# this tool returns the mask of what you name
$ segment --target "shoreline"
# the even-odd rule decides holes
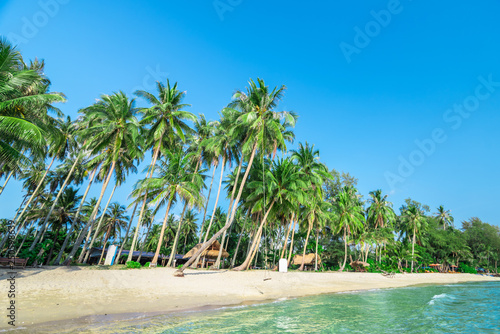
[[[16,284],[18,292],[16,296],[16,328],[22,327],[29,329],[35,326],[49,326],[79,324],[90,325],[130,316],[138,319],[162,314],[195,311],[206,311],[219,308],[270,302],[281,299],[287,299],[321,294],[433,284],[450,284],[468,282],[500,281],[500,278],[470,274],[441,274],[437,273],[415,274],[396,274],[393,279],[377,273],[335,272],[295,272],[281,273],[262,270],[245,272],[202,270],[188,269],[184,278],[173,277],[173,268],[158,268],[134,270],[107,269],[98,267],[44,267],[21,270],[17,272]],[[7,291],[7,270],[0,270],[1,291]],[[12,329],[4,320],[0,325],[0,329]],[[7,305],[8,299],[2,294],[1,305]]]

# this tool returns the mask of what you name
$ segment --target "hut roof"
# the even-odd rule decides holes
[[[315,253],[305,254],[304,263],[306,265],[314,265],[315,261]],[[293,257],[292,264],[293,265],[301,265],[302,263],[302,255],[296,255]],[[318,256],[318,264],[321,264],[321,259],[319,255]]]
[[[361,261],[354,261],[349,264],[352,266],[358,266],[369,267],[370,265],[369,263]]]
[[[201,255],[210,258],[217,258],[221,249],[221,247],[220,243],[216,240],[212,243],[212,245],[202,252]],[[203,244],[199,243],[189,251],[189,252],[185,254],[183,258],[185,259],[189,259],[190,258],[200,249]],[[226,250],[222,248],[222,257],[226,258],[230,255],[229,254]]]

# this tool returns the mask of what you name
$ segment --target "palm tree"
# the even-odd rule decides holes
[[[266,224],[267,218],[275,203],[282,205],[287,206],[296,201],[304,202],[304,194],[303,189],[307,186],[301,177],[301,173],[296,167],[290,159],[278,159],[278,161],[273,161],[271,169],[266,172],[265,177],[266,181],[265,183],[259,180],[250,182],[248,187],[254,190],[247,200],[251,201],[258,196],[265,195],[254,207],[254,211],[263,211],[267,207],[263,218],[253,240],[250,253],[245,260],[243,264],[233,269],[236,270],[243,270],[247,269],[253,258],[259,246],[263,227]]]
[[[135,99],[129,100],[125,93],[120,92],[112,95],[103,95],[97,103],[81,111],[89,118],[93,120],[90,127],[86,130],[82,130],[81,136],[88,139],[86,147],[92,155],[105,154],[110,162],[109,170],[106,174],[96,206],[89,220],[83,229],[67,259],[63,263],[67,266],[76,253],[82,242],[86,230],[94,223],[96,215],[105,192],[110,181],[119,158],[126,153],[130,156],[134,156],[138,149],[137,145],[139,133],[139,123],[135,115],[137,111],[135,107]]]
[[[437,208],[438,212],[435,213],[435,216],[442,225],[443,226],[443,230],[446,230],[446,225],[452,226],[454,219],[451,215],[451,210],[445,210],[443,206],[441,205]]]
[[[103,227],[105,231],[105,235],[103,243],[103,247],[101,255],[98,263],[99,265],[101,261],[105,252],[107,242],[110,237],[114,237],[119,235],[121,231],[127,224],[126,220],[130,218],[126,214],[126,207],[116,202],[112,203],[107,212]]]
[[[413,273],[415,251],[414,246],[415,246],[416,238],[417,233],[419,233],[425,228],[426,224],[425,216],[423,214],[422,210],[415,205],[409,205],[404,211],[402,216],[403,222],[407,223],[407,228],[412,231],[412,250],[411,257],[412,255],[411,266],[411,270]]]
[[[239,91],[234,95],[234,100],[229,106],[233,108],[239,109],[242,113],[236,125],[232,130],[236,132],[235,137],[240,137],[236,134],[246,133],[244,141],[242,145],[242,156],[249,156],[247,167],[239,188],[234,204],[229,212],[230,218],[223,228],[216,233],[211,239],[204,243],[192,258],[187,261],[175,274],[178,278],[183,276],[183,270],[192,264],[197,257],[206,249],[222,234],[230,227],[234,219],[236,209],[241,197],[247,178],[252,166],[255,155],[259,146],[265,147],[264,140],[272,144],[271,151],[279,149],[286,149],[285,142],[293,139],[293,134],[287,128],[295,125],[296,115],[289,112],[275,112],[274,110],[281,99],[285,89],[285,85],[270,91],[262,79],[258,79],[258,85],[251,79],[250,86],[247,90],[247,93]],[[280,119],[285,119],[282,124]]]
[[[181,150],[172,152],[165,150],[163,152],[167,160],[160,160],[160,166],[154,168],[158,176],[143,180],[136,191],[136,193],[142,193],[145,191],[154,195],[153,203],[167,204],[167,207],[155,255],[150,264],[156,267],[163,240],[168,217],[172,203],[176,201],[178,197],[189,203],[199,205],[201,198],[200,190],[201,191],[203,180],[201,176],[197,173],[193,173],[192,166],[192,161],[193,153],[187,154]],[[175,241],[172,249],[175,250]]]
[[[344,261],[339,271],[343,271],[347,260],[347,252],[348,236],[363,228],[364,216],[363,209],[359,200],[356,194],[356,189],[351,186],[345,186],[339,194],[335,202],[335,208],[337,219],[335,229],[338,234],[342,230],[345,247],[344,254]]]
[[[150,148],[154,151],[149,171],[145,178],[151,178],[160,152],[164,148],[170,149],[179,138],[184,142],[186,138],[185,135],[191,131],[190,127],[183,121],[188,120],[195,121],[197,116],[182,109],[191,105],[181,103],[185,96],[185,92],[182,92],[177,89],[177,82],[172,87],[167,78],[167,86],[157,81],[158,97],[151,93],[141,90],[134,93],[145,100],[153,106],[140,111],[144,114],[141,124],[149,127],[146,131],[146,147]],[[143,198],[137,226],[133,239],[127,261],[131,261],[138,235],[148,196],[148,192],[145,192]]]
[[[62,93],[47,93],[51,82],[43,74],[43,62],[34,61],[28,67],[24,62],[20,53],[5,38],[0,38],[0,165],[6,165],[11,169],[17,169],[20,161],[29,161],[18,148],[29,151],[35,154],[46,145],[46,135],[50,128],[42,126],[47,117],[46,112],[48,108],[53,108],[49,103],[66,101]],[[14,141],[18,145],[11,145]]]
[[[396,215],[392,207],[392,203],[387,200],[388,195],[382,196],[382,192],[379,188],[379,190],[372,191],[369,193],[371,197],[369,201],[371,203],[367,210],[367,221],[375,228],[383,228],[394,223],[396,219]]]

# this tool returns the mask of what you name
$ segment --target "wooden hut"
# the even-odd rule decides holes
[[[216,239],[207,249],[202,252],[200,258],[200,262],[196,265],[200,268],[203,262],[203,258],[205,258],[205,267],[208,267],[214,264],[218,256],[220,251],[222,251],[221,258],[226,258],[230,255],[226,250],[222,248],[219,242]],[[184,255],[183,259],[189,259],[200,249],[203,244],[199,243],[188,252]]]
[[[367,267],[371,266],[367,263],[362,261],[354,261],[350,263],[351,267],[357,272],[367,272]]]
[[[311,254],[306,254],[304,258],[304,264],[306,267],[309,266],[314,267],[316,258],[316,254],[314,253],[309,253]],[[299,267],[302,263],[302,255],[295,255],[292,260],[292,265],[299,265]],[[319,255],[318,256],[318,267],[322,264],[321,259]]]

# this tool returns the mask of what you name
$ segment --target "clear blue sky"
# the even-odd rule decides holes
[[[288,88],[281,109],[296,111],[300,117],[295,130],[297,141],[314,143],[321,153],[321,160],[331,168],[348,172],[359,179],[359,190],[366,198],[369,191],[381,188],[389,197],[397,210],[407,197],[429,205],[434,213],[441,203],[455,215],[457,227],[465,219],[476,216],[489,223],[498,225],[500,158],[498,152],[500,115],[500,27],[498,23],[499,3],[491,0],[475,4],[470,2],[406,0],[396,1],[329,1],[307,2],[239,0],[141,1],[94,1],[43,0],[39,1],[3,1],[0,5],[0,33],[17,43],[26,59],[41,58],[46,60],[46,73],[53,82],[52,90],[64,92],[69,101],[59,107],[74,118],[78,110],[91,104],[102,94],[122,90],[129,94],[139,88],[152,90],[155,79],[179,81],[180,89],[187,91],[186,103],[192,104],[191,113],[203,113],[210,119],[216,119],[218,111],[226,105],[235,89],[243,89],[250,78],[262,77],[271,86],[285,84]],[[1,198],[0,207],[3,217],[12,215],[21,200],[21,183],[11,182]],[[115,199],[125,204],[135,176],[117,192]],[[420,149],[415,141],[426,144]],[[92,195],[99,194],[96,186]]]

